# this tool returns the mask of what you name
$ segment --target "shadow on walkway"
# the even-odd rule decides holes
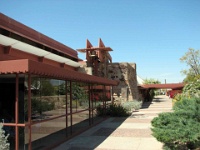
[[[159,102],[158,103],[166,101],[166,97],[162,96],[158,96],[154,97],[154,99],[152,101],[148,102],[144,102],[142,105],[141,109],[145,109],[149,108],[150,105],[154,103],[151,102],[157,102],[155,103]]]
[[[118,117],[114,118],[110,118],[101,123],[78,136],[72,139],[67,141],[63,144],[54,149],[55,150],[93,150],[96,148],[108,138],[127,118],[128,117]]]
[[[143,103],[142,107],[139,111],[135,112],[129,117],[113,117],[109,118],[96,126],[95,126],[81,134],[71,139],[60,145],[52,150],[100,150],[107,149],[117,150],[121,149],[140,150],[158,150],[162,149],[162,143],[158,142],[151,134],[151,120],[159,114],[159,113],[167,111],[170,109],[169,105],[171,105],[168,100],[168,96],[167,98],[164,94],[163,96],[158,96],[151,102],[147,102]]]

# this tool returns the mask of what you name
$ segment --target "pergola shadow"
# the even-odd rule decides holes
[[[140,109],[145,109],[150,108],[148,107],[154,103],[158,103],[163,102],[163,100],[166,98],[162,97],[155,97],[152,101],[148,102],[143,102],[143,103]]]

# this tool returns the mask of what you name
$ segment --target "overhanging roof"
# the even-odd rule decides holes
[[[78,67],[81,65],[77,62],[73,61],[70,59],[63,57],[60,56],[55,54],[42,49],[37,47],[35,47],[26,43],[19,41],[9,37],[5,36],[1,34],[0,35],[0,44],[1,44],[5,46],[11,46],[11,47],[27,53],[29,53],[37,56],[42,57],[59,62],[60,63],[64,63],[70,66],[74,67]]]
[[[14,60],[4,61],[0,61],[0,74],[13,74],[28,73],[36,75],[51,77],[53,78],[67,80],[84,82],[96,84],[108,85],[112,85],[114,86],[118,85],[118,82],[113,80],[111,80],[104,78],[85,74],[71,70],[66,69],[62,68],[58,68],[50,65],[37,62],[26,59],[22,59],[20,60]]]
[[[145,89],[182,89],[184,87],[184,83],[173,83],[169,84],[148,84],[138,85],[141,87]]]
[[[78,60],[78,56],[77,51],[57,41],[53,40],[53,39],[48,37],[41,33],[36,31],[37,30],[32,29],[25,25],[1,13],[0,14],[0,28],[4,29],[12,33],[20,36],[35,42],[42,45],[53,49],[59,53],[61,53],[65,55],[67,55],[77,60]]]

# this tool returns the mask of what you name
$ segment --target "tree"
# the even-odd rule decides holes
[[[185,83],[187,83],[196,82],[199,78],[200,80],[200,75],[196,75],[196,76],[191,74],[187,74],[186,78],[182,81]]]
[[[197,80],[194,82],[187,83],[184,87],[182,91],[183,92],[178,94],[174,97],[173,102],[181,101],[182,99],[194,97],[200,98],[200,79],[198,80]]]
[[[152,101],[155,95],[155,89],[150,89],[145,97],[146,100],[147,98],[147,101]],[[144,80],[144,84],[159,84],[162,83],[158,80],[152,78],[148,79],[147,78]]]
[[[76,83],[73,82],[72,85],[72,99],[77,100],[84,99],[86,94],[85,95],[85,91],[84,88],[80,85]]]
[[[3,150],[9,150],[10,148],[9,149],[10,145],[8,142],[8,139],[9,135],[5,135],[5,132],[3,128],[3,124],[1,122],[0,124],[0,149]]]
[[[144,84],[159,84],[162,83],[158,80],[152,78],[148,79],[146,79],[148,78],[144,79]]]
[[[54,87],[50,81],[50,79],[42,79],[41,82],[41,87],[40,88],[42,97],[43,96],[50,96],[55,95]]]
[[[183,55],[180,59],[181,62],[186,63],[187,66],[189,66],[189,69],[185,70],[182,70],[182,73],[186,75],[186,77],[184,81],[185,82],[190,82],[191,80],[195,80],[194,79],[199,77],[200,75],[200,50],[194,50],[193,48],[189,48],[188,52],[185,53],[185,55]]]

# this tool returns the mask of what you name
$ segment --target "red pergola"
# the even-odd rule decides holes
[[[184,87],[184,83],[171,83],[167,84],[148,84],[140,85],[138,86],[144,89],[174,89],[172,90],[178,89],[182,89]]]

